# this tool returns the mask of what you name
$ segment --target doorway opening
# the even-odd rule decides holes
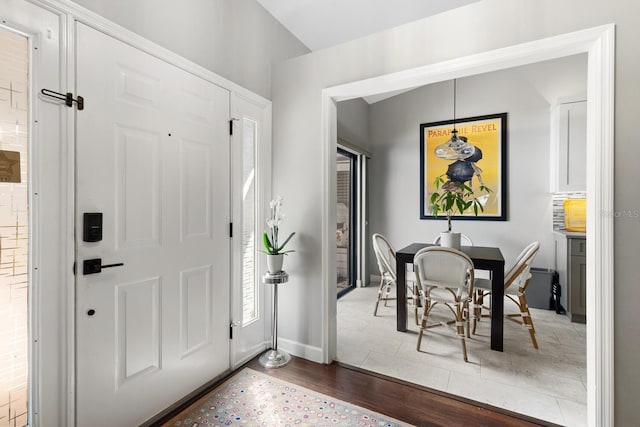
[[[388,93],[431,83],[548,60],[585,52],[588,54],[587,90],[589,97],[587,112],[588,133],[587,138],[587,296],[587,313],[594,321],[587,324],[587,401],[589,423],[596,425],[613,423],[613,360],[611,353],[613,346],[613,221],[597,213],[613,211],[613,122],[614,54],[615,48],[614,25],[607,25],[524,43],[438,63],[332,87],[322,91],[325,160],[335,151],[336,107],[337,102],[380,93]],[[329,361],[334,359],[336,346],[336,330],[327,330],[324,354]],[[329,305],[327,316],[336,315],[336,306],[331,304],[330,282],[326,281],[326,289]],[[333,196],[329,190],[324,193],[324,206],[327,213]],[[330,256],[330,246],[325,244],[325,256]],[[330,181],[325,188],[331,189]],[[324,164],[328,170],[332,165]],[[325,222],[327,229],[332,225]],[[328,326],[336,325],[327,321]]]
[[[30,243],[29,186],[29,67],[30,62],[28,38],[0,27],[0,425],[23,426],[29,424],[29,393],[30,377],[29,342],[30,288],[29,265]]]

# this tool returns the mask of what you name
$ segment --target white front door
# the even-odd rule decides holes
[[[77,93],[85,98],[84,110],[76,112],[76,234],[77,256],[76,291],[77,357],[76,378],[77,426],[136,426],[203,384],[229,369],[229,288],[230,249],[229,138],[229,92],[80,23],[77,27]],[[85,214],[102,213],[102,238],[95,242],[99,223],[88,224],[92,237],[84,235]],[[100,258],[102,271],[84,275],[84,262]]]

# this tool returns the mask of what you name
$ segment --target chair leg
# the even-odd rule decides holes
[[[384,306],[387,307],[387,303],[389,298],[390,292],[391,291],[390,286],[387,285],[384,289],[385,293],[384,298]]]
[[[413,297],[412,301],[414,310],[415,323],[418,327],[420,325],[419,318],[419,310],[421,301],[420,296],[420,292],[417,291],[417,286],[414,282],[412,293]]]
[[[525,293],[519,290],[518,295],[520,312],[525,326],[529,331],[532,342],[535,349],[538,349],[538,345],[537,341],[535,337],[535,330],[526,299]]]
[[[464,332],[462,338],[461,336],[461,341],[463,352],[463,358],[465,362],[468,362],[467,353],[466,344],[464,336]]]
[[[465,338],[464,323],[462,312],[463,311],[460,303],[458,303],[456,310],[456,329],[459,337],[460,337],[463,353],[464,362],[468,362],[466,344]]]
[[[480,288],[474,292],[473,298],[474,308],[473,330],[472,332],[475,336],[477,324],[480,319],[482,315],[483,296],[483,292]]]
[[[469,302],[468,299],[465,303],[464,315],[465,321],[466,337],[470,339],[470,316],[472,316],[469,306]]]
[[[427,306],[425,303],[424,310],[424,311],[420,325],[420,329],[418,337],[417,346],[415,350],[420,351],[421,342],[423,337],[424,331],[426,329],[428,312]]]
[[[381,281],[379,287],[377,299],[374,310],[374,316],[378,315],[377,314],[377,310],[379,305],[379,303],[382,297],[382,293],[384,290],[385,283],[384,278],[383,276],[381,279]]]
[[[418,337],[417,345],[416,349],[420,352],[420,348],[425,329],[427,328],[427,321],[430,310],[430,304],[428,298],[425,296],[423,303],[423,312],[422,317],[420,323],[420,329]]]

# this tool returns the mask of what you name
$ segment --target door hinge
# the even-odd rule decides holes
[[[235,121],[239,121],[239,119],[237,118],[232,118],[230,119],[229,120],[229,135],[233,136],[233,122]]]
[[[229,223],[229,237],[232,238],[233,236],[233,223]]]
[[[230,339],[233,339],[233,328],[241,325],[240,324],[239,322],[231,322],[229,326],[229,335]]]
[[[73,107],[73,102],[76,102],[78,110],[84,110],[84,100],[82,96],[78,96],[75,100],[72,93],[68,92],[64,94],[47,89],[42,89],[41,92],[42,95],[51,97],[65,101],[65,105],[69,107]]]

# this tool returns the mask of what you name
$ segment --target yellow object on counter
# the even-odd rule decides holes
[[[580,199],[568,199],[564,201],[564,205],[565,227],[567,231],[576,232],[586,232],[586,199],[582,198]]]

